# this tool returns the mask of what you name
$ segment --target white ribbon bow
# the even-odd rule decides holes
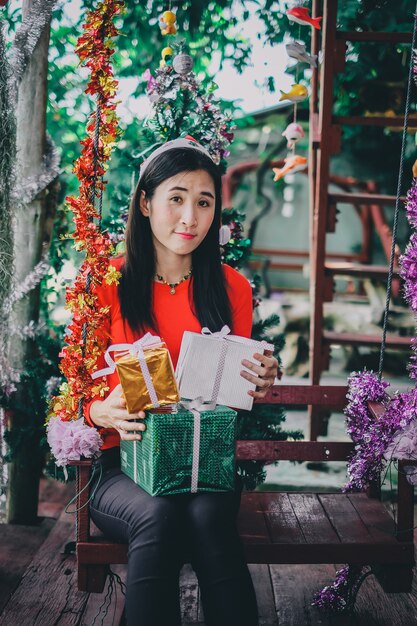
[[[143,337],[132,344],[125,343],[119,344],[113,344],[108,347],[104,355],[104,358],[108,366],[108,367],[98,370],[90,376],[94,379],[106,375],[114,373],[116,368],[116,363],[109,353],[120,352],[129,353],[134,356],[138,356],[139,354],[143,354],[143,348],[162,343],[161,338],[153,335],[148,331]]]
[[[230,334],[231,330],[228,325],[224,325],[221,329],[220,331],[213,332],[207,327],[203,327],[201,331],[201,334],[206,335],[208,335],[214,338],[215,337],[220,339],[224,339],[229,334]]]
[[[147,364],[144,353],[144,348],[160,345],[162,342],[160,337],[153,335],[148,331],[143,337],[132,344],[113,344],[108,347],[104,355],[104,358],[108,366],[95,372],[91,375],[93,379],[106,375],[114,373],[116,368],[116,363],[110,354],[116,352],[125,352],[137,357],[142,371],[145,382],[152,403],[155,408],[160,406]]]
[[[216,332],[212,332],[206,327],[202,328],[201,334],[214,338],[230,340],[241,343],[247,343],[248,339],[237,335],[230,335],[231,331],[228,325],[224,325],[221,330]],[[274,350],[274,345],[269,343],[264,340],[257,341],[256,339],[256,343],[259,344],[259,347],[268,350]]]

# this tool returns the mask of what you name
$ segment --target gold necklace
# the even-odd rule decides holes
[[[176,293],[175,288],[180,284],[189,278],[192,272],[192,267],[189,272],[185,275],[184,275],[182,279],[175,283],[168,283],[165,279],[164,281],[163,277],[156,273],[156,277],[163,283],[169,286],[170,288],[170,292],[173,296]]]

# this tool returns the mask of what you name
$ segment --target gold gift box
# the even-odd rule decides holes
[[[143,352],[155,390],[159,402],[161,406],[179,402],[180,398],[170,354],[164,342],[155,347],[144,348]],[[141,368],[138,357],[130,354],[117,357],[116,364],[117,370],[129,413],[137,413],[154,407],[149,394]]]

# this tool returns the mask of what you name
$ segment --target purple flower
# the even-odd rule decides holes
[[[372,401],[379,402],[386,398],[386,389],[390,384],[379,380],[377,375],[371,371],[364,370],[363,372],[354,372],[349,376],[348,381],[349,390],[347,395],[348,403],[345,409],[347,431],[354,442],[362,441],[364,436],[368,429],[372,420],[368,410],[367,402]]]
[[[352,394],[357,400],[360,396],[361,402],[349,405],[348,426],[348,432],[354,433],[356,445],[355,452],[348,464],[347,470],[349,481],[343,491],[364,490],[372,480],[376,480],[390,458],[400,458],[397,447],[402,452],[407,453],[406,458],[417,458],[417,434],[415,425],[417,412],[417,389],[395,394],[387,404],[386,410],[377,421],[373,420],[367,409],[367,401],[377,399],[378,389],[372,377],[376,378],[375,374],[368,372],[364,372],[364,379],[360,382],[360,374],[354,374],[351,378],[353,386],[349,388],[348,398]],[[383,387],[379,387],[379,393],[385,393],[386,383],[381,381]],[[362,421],[367,424],[364,429]]]
[[[47,439],[56,460],[57,466],[63,466],[67,465],[69,461],[83,458],[90,458],[100,450],[102,441],[96,429],[87,425],[83,419],[79,419],[68,421],[63,421],[57,417],[51,417],[47,426]]]
[[[417,233],[414,233],[411,237],[404,253],[400,258],[401,275],[405,282],[404,289],[404,295],[412,310],[417,312]]]
[[[327,611],[332,611],[341,612],[346,611],[349,607],[350,596],[354,594],[355,588],[360,580],[362,575],[362,566],[345,566],[338,571],[334,582],[330,585],[325,587],[315,595],[314,599],[312,604],[322,610]]]
[[[411,226],[417,229],[417,179],[414,179],[412,185],[407,194],[406,203],[407,218]]]

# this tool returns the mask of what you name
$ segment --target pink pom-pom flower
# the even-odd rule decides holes
[[[47,439],[52,452],[55,458],[57,466],[66,466],[70,461],[93,457],[100,449],[102,442],[97,430],[87,425],[83,419],[79,419],[68,421],[64,421],[59,418],[54,416],[49,421],[47,427]]]

